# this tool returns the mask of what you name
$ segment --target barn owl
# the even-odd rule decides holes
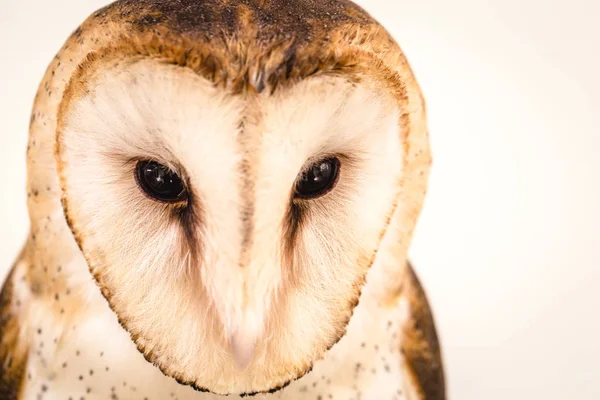
[[[86,400],[97,399],[198,400],[251,395],[269,399],[445,399],[444,375],[435,327],[426,297],[406,256],[425,194],[430,160],[424,100],[403,53],[385,29],[362,9],[346,0],[120,0],[94,13],[72,34],[48,68],[34,102],[27,153],[30,234],[3,287],[0,306],[0,399]]]

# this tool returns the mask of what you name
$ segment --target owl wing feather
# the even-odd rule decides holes
[[[18,265],[14,265],[6,280],[0,293],[0,399],[5,400],[19,400],[23,384],[27,362],[27,346],[19,342],[19,337],[21,329],[19,318],[15,311],[14,282]]]
[[[416,400],[446,400],[445,381],[441,352],[433,316],[424,290],[411,264],[408,262],[405,281],[402,291],[402,296],[408,304],[410,313],[402,328],[403,339],[401,344],[404,366],[410,386],[414,389]]]

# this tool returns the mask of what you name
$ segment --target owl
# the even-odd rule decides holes
[[[424,99],[403,53],[385,29],[360,7],[346,0],[120,0],[94,13],[76,29],[50,64],[34,101],[27,152],[30,233],[3,287],[0,305],[0,398],[54,400],[130,399],[135,400],[205,400],[255,395],[260,399],[379,399],[445,400],[444,375],[434,322],[423,290],[406,256],[425,194],[430,161]]]

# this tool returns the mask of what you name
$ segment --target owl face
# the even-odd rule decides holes
[[[143,59],[104,61],[71,79],[59,112],[56,154],[66,216],[97,282],[121,322],[148,360],[181,382],[219,394],[264,392],[277,389],[304,374],[342,337],[397,201],[403,168],[398,106],[383,86],[365,76],[357,78],[321,73],[270,92],[236,92],[216,86],[188,68]]]

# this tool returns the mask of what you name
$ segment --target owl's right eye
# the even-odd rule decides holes
[[[185,201],[187,197],[185,186],[178,174],[166,166],[155,161],[145,160],[137,162],[135,173],[136,181],[141,189],[146,195],[155,200],[166,203],[177,203]]]

